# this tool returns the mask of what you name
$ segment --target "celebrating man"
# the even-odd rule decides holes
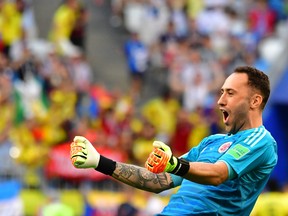
[[[154,149],[147,160],[144,168],[138,166],[117,162],[100,155],[87,139],[76,135],[71,145],[71,158],[73,165],[77,168],[93,168],[131,186],[144,190],[157,193],[174,187],[181,186],[176,194],[172,195],[168,204],[159,215],[249,215],[259,195],[264,188],[277,161],[277,148],[275,140],[263,125],[262,114],[270,94],[269,78],[261,71],[249,66],[237,67],[227,79],[221,89],[221,95],[218,101],[219,108],[223,114],[223,121],[226,127],[227,134],[217,134],[206,137],[195,147],[179,158],[175,157],[167,145],[159,141],[153,143]]]

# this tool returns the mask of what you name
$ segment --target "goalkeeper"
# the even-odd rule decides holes
[[[227,133],[212,135],[204,139],[195,147],[179,158],[175,157],[168,146],[158,140],[153,143],[154,148],[147,160],[144,168],[114,161],[100,154],[85,137],[76,136],[71,145],[71,161],[76,168],[93,168],[122,182],[136,188],[156,193],[175,187],[180,186],[179,190],[171,197],[168,204],[159,215],[239,215],[244,216],[249,215],[259,195],[264,188],[277,161],[276,142],[263,125],[262,118],[262,113],[270,93],[269,77],[254,67],[244,66],[237,67],[234,71],[225,81],[221,90],[221,95],[218,101],[219,108],[223,115],[223,120]]]

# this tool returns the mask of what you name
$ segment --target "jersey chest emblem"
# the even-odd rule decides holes
[[[223,144],[219,147],[218,151],[219,153],[223,153],[227,151],[232,144],[232,142],[227,142]]]

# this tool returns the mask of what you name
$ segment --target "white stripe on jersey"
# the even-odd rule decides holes
[[[267,131],[265,130],[263,134],[250,146],[253,147],[255,145],[266,135]]]
[[[263,130],[265,129],[261,128],[260,129],[257,133],[258,134],[254,135],[255,136],[246,143],[249,145],[254,141],[260,136],[263,134]]]
[[[250,134],[244,141],[244,143],[247,143],[251,137],[252,137],[258,132],[259,128],[256,128],[253,133]]]

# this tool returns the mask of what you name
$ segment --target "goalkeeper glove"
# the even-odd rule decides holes
[[[71,144],[71,150],[70,152],[72,164],[77,168],[97,168],[100,159],[100,155],[90,142],[84,137],[80,136],[76,136]]]
[[[145,164],[146,169],[154,173],[167,172],[177,175],[182,176],[186,174],[189,170],[190,167],[189,162],[184,159],[173,156],[172,152],[169,146],[168,146],[162,142],[158,141],[154,141],[153,143],[154,149],[150,154]]]
[[[112,175],[116,167],[116,162],[105,157],[99,154],[98,152],[89,141],[85,137],[79,136],[75,136],[70,146],[70,155],[71,161],[74,167],[79,168],[93,168],[100,172],[101,172],[107,175]]]

